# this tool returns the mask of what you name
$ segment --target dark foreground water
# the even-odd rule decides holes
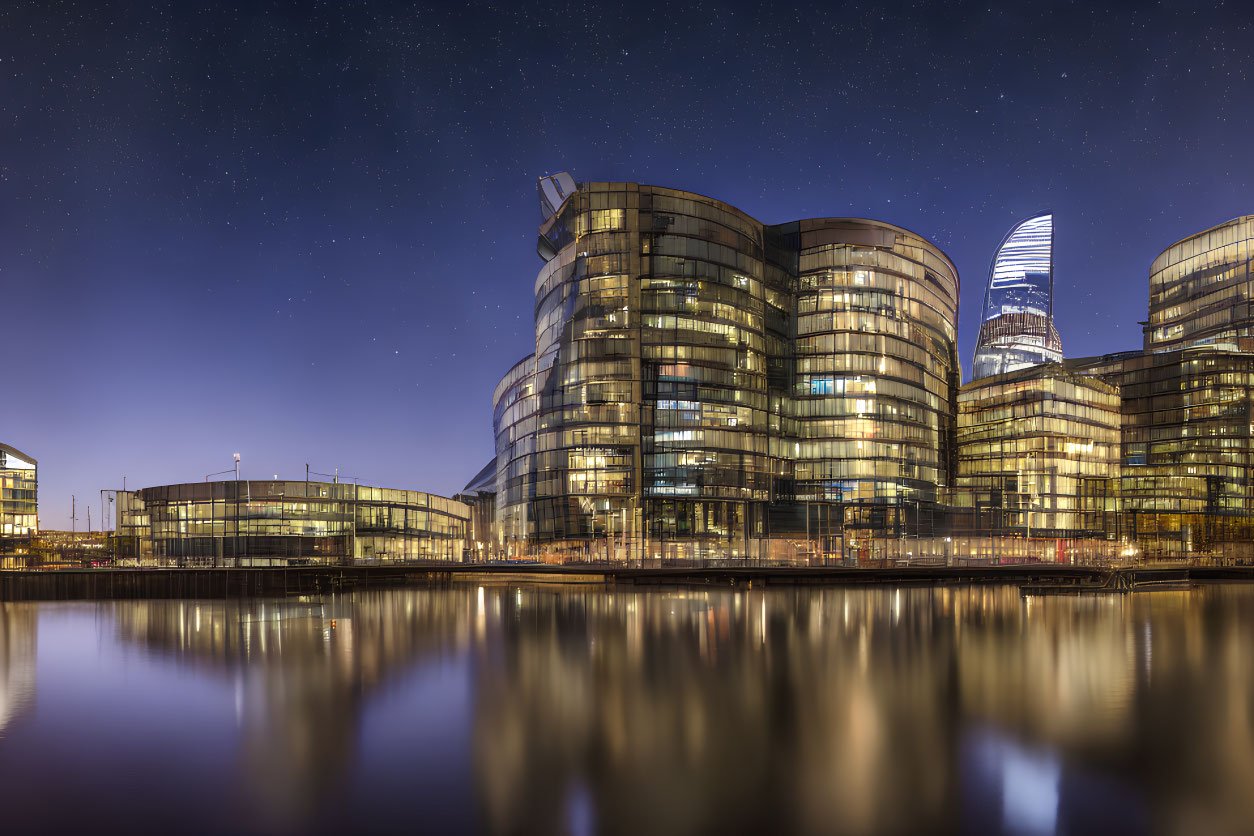
[[[509,833],[1254,832],[1254,586],[1207,586],[1184,592],[1021,600],[1016,589],[992,587],[607,592],[600,589],[470,585],[441,590],[403,589],[303,600],[0,604],[0,823],[3,832]]]

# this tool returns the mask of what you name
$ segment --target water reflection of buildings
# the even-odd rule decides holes
[[[1207,589],[1183,593],[1021,601],[1017,589],[980,587],[959,589],[731,591],[660,594],[555,594],[525,589],[486,589],[487,637],[499,631],[502,664],[482,665],[477,691],[476,760],[487,825],[494,832],[577,830],[579,821],[613,831],[897,832],[926,823],[943,830],[971,824],[967,808],[978,802],[977,829],[1064,827],[1102,817],[1135,829],[1152,817],[1174,831],[1232,832],[1254,814],[1247,788],[1254,783],[1254,607],[1254,590]]]
[[[485,670],[479,688],[476,749],[487,821],[495,833],[526,829],[559,832],[576,810],[589,805],[596,826],[622,832],[830,832],[837,821],[847,831],[900,830],[924,818],[952,818],[955,771],[937,766],[953,748],[952,691],[945,687],[948,653],[920,654],[908,665],[892,645],[942,648],[936,632],[951,629],[930,604],[960,593],[834,591],[821,593],[799,590],[785,593],[740,592],[555,596],[527,591],[492,596],[488,608],[499,607],[508,664]]]
[[[0,602],[0,737],[9,725],[33,703],[36,686],[36,662],[37,610],[36,605],[25,603]]]
[[[241,732],[244,790],[254,798],[254,823],[263,831],[301,829],[336,793],[353,762],[364,704],[391,679],[452,642],[468,642],[470,596],[421,596],[411,591],[388,591],[304,600],[146,601],[101,605],[113,615],[122,637],[184,662],[212,668],[234,678],[236,706]]]
[[[456,652],[472,658],[474,783],[487,832],[855,832],[1085,830],[1097,817],[1115,830],[1146,829],[1150,821],[1170,832],[1234,832],[1254,818],[1254,595],[1254,587],[1219,587],[1105,597],[1022,599],[1015,588],[793,588],[648,591],[514,585],[456,586],[299,601],[126,603],[107,606],[127,639],[235,679],[243,742],[241,779],[257,797],[259,829],[303,829],[362,763],[356,747],[370,697],[419,659]],[[408,775],[443,761],[462,744],[457,732],[451,749],[395,752],[385,769]],[[416,816],[432,814],[415,800],[400,802]]]

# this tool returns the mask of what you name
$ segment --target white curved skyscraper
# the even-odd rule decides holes
[[[993,260],[988,281],[972,369],[975,380],[1048,362],[1062,362],[1062,345],[1052,319],[1052,296],[1053,286],[1052,253],[1053,226],[1051,212],[1045,212],[1024,220],[1009,231],[1000,245]]]

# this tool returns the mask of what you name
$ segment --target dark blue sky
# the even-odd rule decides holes
[[[99,507],[100,488],[202,480],[241,452],[245,477],[303,477],[305,463],[372,484],[454,493],[492,454],[490,395],[496,380],[530,348],[537,176],[564,169],[585,180],[634,180],[711,194],[767,222],[843,214],[891,221],[930,237],[953,257],[963,281],[960,354],[968,367],[984,281],[995,244],[1015,221],[1046,206],[1056,211],[1056,319],[1068,357],[1139,347],[1150,260],[1174,240],[1254,209],[1253,17],[1243,4],[931,4],[491,3],[417,5],[320,2],[229,5],[9,2],[0,12],[0,439],[40,459],[42,526],[68,529],[71,492]]]

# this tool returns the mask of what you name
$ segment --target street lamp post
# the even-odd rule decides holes
[[[233,547],[233,555],[238,566],[239,532],[239,492],[238,487],[239,477],[240,453],[233,453],[234,459],[233,468],[209,474],[205,478],[206,483],[214,476],[234,473],[235,489],[235,505]],[[218,560],[216,552],[214,556],[215,567],[217,567]],[[212,509],[213,499],[210,495],[210,504]],[[182,557],[180,557],[180,565],[182,565]]]

